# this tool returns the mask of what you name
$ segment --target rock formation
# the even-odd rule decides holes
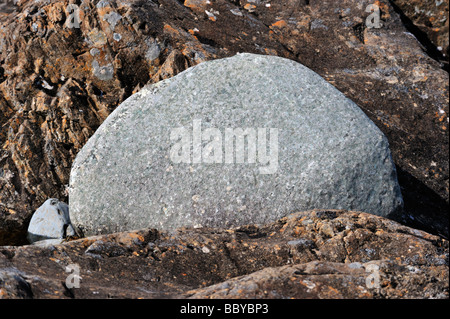
[[[448,298],[449,279],[448,264],[449,242],[437,236],[401,225],[391,220],[370,214],[344,211],[317,210],[294,214],[263,226],[249,225],[231,229],[193,228],[180,229],[172,234],[149,229],[86,238],[46,247],[30,246],[0,248],[0,298],[222,298],[350,298]]]
[[[292,212],[320,208],[357,210],[392,217],[401,213],[403,203],[387,139],[359,107],[314,72],[296,62],[278,57],[252,54],[239,54],[233,57],[202,63],[174,77],[142,89],[119,106],[98,129],[78,154],[72,168],[69,191],[70,213],[75,227],[82,229],[86,236],[151,227],[166,231],[184,226],[225,227],[264,223],[276,220]]]
[[[123,101],[146,84],[168,78],[200,62],[234,55],[238,52],[276,55],[298,61],[318,73],[361,107],[364,111],[388,137],[398,174],[407,213],[403,223],[448,237],[448,74],[442,61],[428,51],[420,36],[404,25],[405,18],[413,11],[404,9],[401,1],[379,2],[381,28],[368,28],[365,22],[371,13],[365,10],[372,1],[347,0],[334,2],[281,0],[251,2],[230,0],[180,2],[175,0],[141,1],[108,1],[84,0],[69,8],[70,1],[31,1],[19,0],[13,13],[0,12],[0,244],[25,243],[26,231],[32,214],[48,197],[66,201],[71,165],[77,153],[108,115]],[[448,20],[441,28],[438,34],[448,33]],[[419,10],[433,10],[416,2]],[[436,20],[432,24],[439,23],[440,16],[433,13]],[[439,7],[448,9],[448,0]],[[417,20],[409,15],[412,22]]]
[[[419,40],[424,46],[428,53],[436,59],[444,61],[448,71],[449,51],[449,0],[429,1],[421,1],[415,0],[411,1],[401,0],[392,0],[391,3],[396,11],[400,14],[401,18],[407,29],[414,33]]]

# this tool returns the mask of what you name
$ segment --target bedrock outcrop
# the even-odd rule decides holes
[[[448,241],[437,236],[404,226],[392,220],[371,214],[334,210],[317,210],[295,213],[266,225],[246,225],[235,228],[182,228],[170,233],[147,229],[84,238],[57,245],[9,247],[0,247],[0,298],[290,298],[448,298],[448,258],[449,250]]]

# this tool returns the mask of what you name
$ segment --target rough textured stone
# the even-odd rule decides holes
[[[17,0],[1,0],[0,3],[0,15],[1,13],[5,14],[10,13],[15,11],[16,7],[15,2],[17,2]]]
[[[55,199],[48,199],[32,216],[28,229],[28,240],[32,243],[42,240],[51,239],[62,239],[71,236],[75,236],[75,232],[70,220],[68,205]]]
[[[33,295],[29,284],[23,276],[23,274],[15,268],[6,268],[0,268],[0,299],[17,299],[21,298],[26,299],[32,298]]]
[[[272,0],[268,8],[265,1],[253,2],[229,0],[209,1],[204,9],[201,1],[156,0],[108,1],[80,0],[80,29],[68,28],[69,13],[65,10],[70,0],[31,1],[19,0],[15,11],[7,14],[0,9],[0,244],[25,243],[28,223],[34,211],[48,198],[57,198],[66,202],[71,165],[77,153],[107,116],[125,99],[147,83],[166,78],[202,61],[229,56],[242,52],[277,55],[298,61],[317,72],[360,106],[388,137],[399,177],[407,214],[402,223],[448,237],[448,73],[442,70],[442,65],[417,39],[422,40],[414,28],[405,28],[402,10],[415,23],[414,12],[401,6],[405,1],[391,1],[399,6],[395,9],[386,1],[380,1],[382,29],[365,28],[366,6],[375,2],[370,0],[320,1]],[[431,10],[434,2],[407,1],[419,5],[419,10]],[[107,81],[100,71],[110,71],[114,68],[113,78]],[[123,17],[112,28],[114,12]],[[439,34],[448,33],[448,26],[444,25]],[[448,10],[448,1],[444,2],[442,11]],[[214,22],[204,10],[217,17]],[[441,27],[433,21],[432,26]],[[437,17],[441,13],[431,12]]]
[[[352,298],[448,298],[449,278],[448,258],[449,248],[447,240],[372,214],[342,211],[309,211],[294,214],[263,226],[249,225],[231,229],[204,228],[198,229],[180,229],[171,234],[152,229],[90,237],[48,247],[29,246],[13,247],[0,247],[0,296],[4,298],[111,298]],[[65,270],[68,265],[79,265],[80,288],[70,288],[65,285],[67,276],[71,274]],[[1,279],[5,271],[8,275],[6,283]]]
[[[411,1],[401,0],[393,0],[389,2],[394,4],[396,10],[400,12],[401,16],[406,27],[414,33],[422,43],[430,54],[436,58],[441,59],[446,61],[448,71],[449,51],[449,0],[440,0],[436,1],[430,0],[415,0]]]
[[[274,56],[247,54],[239,54],[233,57],[202,63],[158,84],[146,87],[122,103],[100,127],[78,154],[72,168],[69,192],[71,217],[75,227],[82,229],[85,235],[90,235],[150,227],[169,230],[184,226],[232,226],[273,221],[294,211],[318,208],[357,210],[389,216],[399,215],[403,203],[387,139],[359,107],[314,72],[294,61]],[[185,131],[172,135],[180,126]]]
[[[288,298],[305,299],[338,299],[409,298],[447,298],[446,291],[438,292],[428,284],[418,268],[413,266],[400,265],[398,262],[389,260],[379,260],[363,263],[343,263],[314,261],[302,264],[266,268],[262,270],[243,276],[231,279],[221,283],[187,292],[187,297],[194,299],[284,299]],[[418,285],[423,285],[425,290],[421,293],[416,291]],[[396,288],[388,287],[394,283],[398,285]]]

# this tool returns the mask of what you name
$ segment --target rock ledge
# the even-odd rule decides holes
[[[365,213],[345,211],[320,211],[316,210],[292,214],[275,222],[262,226],[249,225],[232,229],[201,228],[197,229],[180,229],[170,234],[151,229],[84,238],[52,246],[0,247],[0,296],[4,298],[448,298],[449,278],[448,258],[449,250],[448,241],[436,236],[401,225],[391,220]],[[68,273],[65,268],[74,265],[80,268],[80,288],[69,288],[66,283]]]

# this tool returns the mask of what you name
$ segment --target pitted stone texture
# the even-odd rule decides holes
[[[72,222],[88,235],[149,227],[168,230],[183,226],[235,226],[250,223],[263,223],[278,219],[295,210],[318,209],[353,209],[390,217],[401,209],[402,200],[387,140],[383,134],[355,104],[314,72],[300,64],[284,58],[240,53],[234,57],[203,63],[167,80],[145,88],[120,105],[98,130],[77,156],[72,169],[69,193]],[[204,154],[201,163],[193,163],[195,155],[191,149],[190,164],[173,162],[169,154],[176,142],[170,140],[171,130],[184,126],[191,137],[195,119],[201,121],[201,128],[205,135],[206,128],[216,128],[221,132],[225,145],[225,128],[242,129],[274,128],[278,130],[278,159],[271,158],[277,169],[271,174],[261,174],[260,153],[255,164],[248,164],[247,154],[244,163],[205,163]],[[273,134],[266,136],[268,143]]]

